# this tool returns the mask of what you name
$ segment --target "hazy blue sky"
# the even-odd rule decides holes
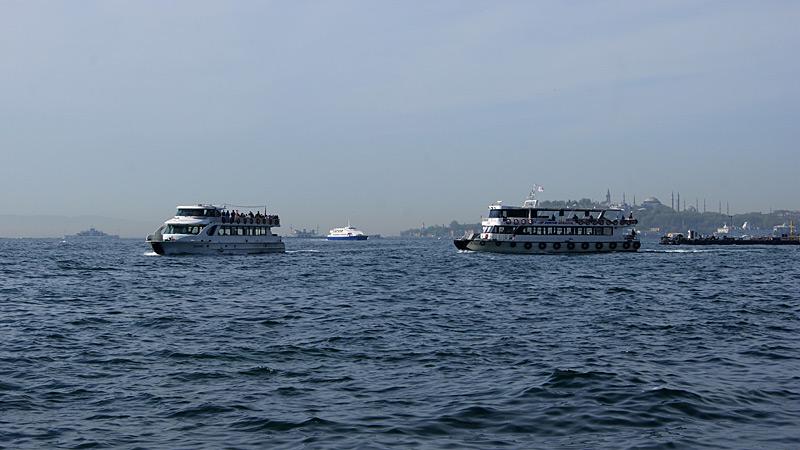
[[[800,123],[800,1],[535,2],[491,1],[56,1],[0,1],[0,207],[16,214],[135,216],[156,228],[178,205],[203,201],[254,204],[268,201],[288,225],[330,227],[350,220],[370,232],[393,233],[425,222],[476,221],[490,201],[520,202],[534,182],[545,185],[547,199],[601,198],[609,187],[616,198],[655,195],[668,204],[670,191],[679,189],[689,205],[697,195],[715,209],[719,200],[731,202],[732,211],[800,208],[798,185]]]

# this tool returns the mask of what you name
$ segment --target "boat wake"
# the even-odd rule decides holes
[[[142,255],[145,256],[151,257],[154,256],[159,256],[156,252],[152,251],[148,251],[150,252],[146,252]]]

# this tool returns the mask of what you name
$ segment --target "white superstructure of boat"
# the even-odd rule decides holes
[[[360,230],[350,225],[349,221],[347,227],[334,228],[330,230],[327,240],[367,240],[368,236]]]
[[[717,228],[714,235],[718,237],[732,237],[737,238],[746,236],[758,231],[756,228],[749,225],[748,222],[744,222],[742,227],[738,227],[724,223],[722,227]]]
[[[722,227],[717,228],[715,232],[716,235],[724,236],[731,235],[733,232],[733,227],[730,226],[726,223],[724,223]]]
[[[152,234],[146,237],[146,241],[157,254],[164,255],[187,254],[250,254],[284,252],[285,246],[280,237],[272,232],[272,228],[280,226],[279,216],[260,212],[254,213],[243,213],[220,206],[205,204],[189,206],[178,206],[176,214]]]
[[[500,202],[490,205],[488,217],[482,220],[482,231],[454,241],[457,249],[501,253],[578,253],[601,252],[635,252],[642,246],[633,227],[639,222],[631,216],[625,218],[623,210],[615,208],[540,208],[533,192],[523,206],[506,206]]]
[[[789,238],[797,240],[798,236],[796,232],[796,228],[792,220],[788,225],[785,223],[773,227],[773,231],[772,235],[775,237],[784,238]]]

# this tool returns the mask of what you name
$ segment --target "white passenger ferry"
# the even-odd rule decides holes
[[[272,232],[272,228],[280,226],[279,216],[252,212],[244,213],[221,206],[200,204],[192,206],[178,206],[176,214],[151,235],[147,236],[146,241],[158,255],[189,254],[247,254],[285,252],[285,246],[280,237]]]
[[[356,228],[351,226],[349,221],[347,227],[335,228],[331,229],[328,236],[327,235],[327,240],[367,240],[368,236],[361,231]]]
[[[489,217],[482,220],[482,233],[469,235],[454,241],[457,248],[463,250],[503,253],[578,253],[623,251],[624,252],[635,252],[642,246],[633,227],[638,221],[631,216],[625,218],[623,210],[611,208],[539,208],[533,192],[523,206],[506,206],[499,202],[489,206]]]

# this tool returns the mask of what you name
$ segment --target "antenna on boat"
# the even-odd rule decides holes
[[[536,208],[538,203],[536,196],[537,192],[544,192],[543,186],[534,183],[533,187],[523,205],[525,207],[529,207]]]

